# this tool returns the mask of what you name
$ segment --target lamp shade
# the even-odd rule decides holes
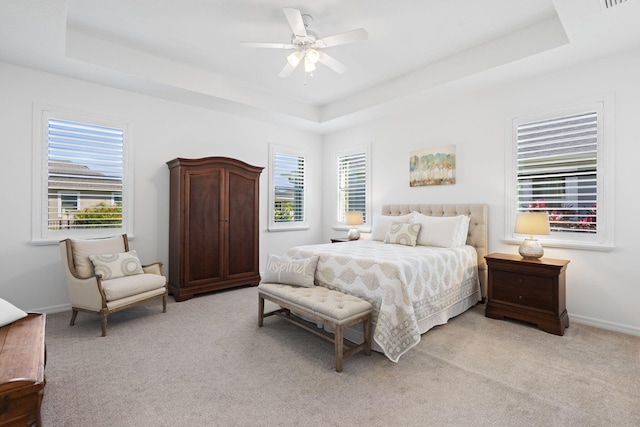
[[[356,240],[360,238],[360,232],[355,226],[363,224],[363,217],[362,212],[358,211],[350,211],[346,213],[345,223],[351,226],[347,236],[349,240]]]
[[[515,228],[514,230],[516,233],[529,234],[529,238],[524,239],[519,248],[519,252],[524,259],[535,260],[543,256],[544,252],[543,248],[539,241],[533,238],[533,234],[540,235],[546,235],[550,233],[548,214],[536,212],[536,213],[526,212],[528,213],[517,213]]]
[[[533,235],[548,235],[550,232],[548,215],[547,213],[532,212],[518,213],[516,219],[514,232],[519,233]]]
[[[363,217],[362,212],[358,211],[348,211],[346,215],[346,224],[349,225],[359,225],[363,224]]]

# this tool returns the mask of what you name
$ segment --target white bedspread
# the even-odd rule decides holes
[[[442,314],[455,306],[459,312],[466,310],[481,298],[477,267],[477,253],[473,247],[441,248],[422,246],[411,247],[368,240],[359,240],[350,242],[293,247],[285,254],[293,259],[316,255],[320,256],[315,276],[316,284],[357,296],[370,302],[374,305],[373,328],[373,338],[388,358],[395,362],[405,353],[421,340],[420,324],[433,326],[446,322],[450,315],[442,319]],[[431,317],[439,318],[435,323],[427,321]]]

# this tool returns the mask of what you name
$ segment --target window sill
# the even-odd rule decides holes
[[[310,227],[309,226],[305,226],[299,225],[300,226],[279,227],[277,227],[271,226],[267,228],[267,231],[272,232],[276,232],[297,231],[301,231],[310,229]]]
[[[612,251],[616,248],[614,245],[606,243],[588,242],[566,241],[567,242],[555,241],[546,241],[543,239],[538,239],[543,247],[574,249],[595,251],[608,252]],[[513,245],[520,245],[523,239],[516,239],[508,238],[503,240],[502,242]]]
[[[127,234],[127,238],[130,242],[135,239],[135,235],[132,233],[127,233],[122,230],[117,230],[112,233],[102,234],[88,235],[90,234],[75,235],[71,234],[67,235],[60,235],[59,237],[37,238],[32,238],[29,242],[30,245],[37,246],[43,246],[58,245],[60,241],[64,240],[68,238],[77,239],[94,239],[107,238],[124,234]]]

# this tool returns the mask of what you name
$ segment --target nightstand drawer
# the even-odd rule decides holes
[[[493,278],[491,299],[554,312],[555,310],[553,297],[557,292],[554,288],[554,282],[553,278],[549,277],[530,275],[498,270],[492,271]]]

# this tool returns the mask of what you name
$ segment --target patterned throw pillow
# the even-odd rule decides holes
[[[262,278],[262,283],[275,283],[306,287],[313,287],[315,274],[319,256],[313,256],[301,259],[292,259],[287,257],[283,257],[275,255],[269,255],[265,272]]]
[[[121,253],[90,255],[89,258],[94,265],[95,273],[102,275],[102,280],[108,280],[126,276],[134,275],[143,273],[142,266],[135,250]]]
[[[417,241],[418,234],[422,224],[392,222],[384,242],[386,243],[399,244],[409,246],[415,246]]]

